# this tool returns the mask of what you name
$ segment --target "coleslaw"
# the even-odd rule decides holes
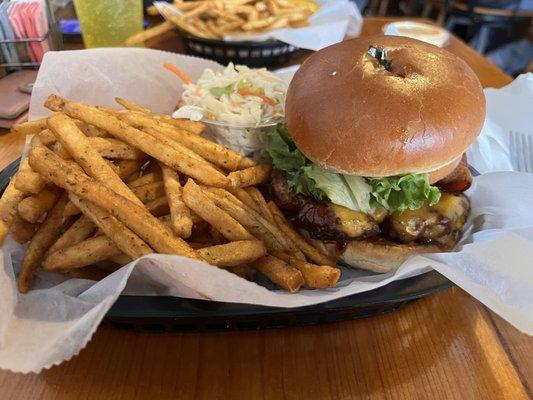
[[[284,107],[286,91],[286,87],[282,79],[265,69],[252,69],[242,65],[235,65],[231,63],[221,72],[216,72],[210,69],[206,69],[196,83],[185,83],[179,109],[172,116],[176,118],[187,118],[199,120],[215,121],[238,126],[258,126],[278,122],[284,117]]]

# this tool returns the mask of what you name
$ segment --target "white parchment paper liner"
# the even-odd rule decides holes
[[[15,279],[24,250],[9,237],[0,251],[0,368],[21,372],[36,372],[71,358],[85,346],[109,308],[120,294],[163,295],[284,307],[294,307],[319,303],[380,287],[390,282],[419,274],[434,268],[446,276],[524,332],[533,334],[533,212],[530,205],[533,194],[533,174],[495,171],[478,177],[469,192],[473,207],[465,234],[456,252],[413,257],[394,274],[373,275],[354,269],[344,269],[338,287],[326,290],[306,290],[293,294],[249,282],[221,269],[178,256],[152,255],[132,262],[99,282],[77,279],[67,279],[57,274],[41,271],[31,292],[25,295],[17,294]],[[174,76],[160,66],[166,61],[173,62],[196,79],[205,67],[222,68],[215,63],[191,57],[144,49],[97,49],[74,52],[47,53],[35,86],[30,111],[32,118],[44,117],[48,112],[41,106],[47,95],[54,92],[71,99],[114,107],[114,96],[126,97],[160,112],[171,112],[180,95],[180,84]],[[511,118],[531,118],[530,114]]]

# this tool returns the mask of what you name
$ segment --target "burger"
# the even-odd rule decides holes
[[[294,76],[288,89],[285,110],[285,125],[280,125],[268,139],[268,150],[274,165],[270,183],[272,199],[308,238],[347,265],[379,272],[392,272],[412,254],[446,251],[453,249],[460,237],[470,209],[470,202],[463,192],[470,186],[472,179],[464,152],[478,135],[484,122],[485,100],[481,85],[475,74],[463,60],[445,50],[414,39],[391,36],[371,36],[342,42],[317,52],[304,62]]]

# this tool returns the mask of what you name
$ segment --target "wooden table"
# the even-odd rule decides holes
[[[214,333],[137,333],[101,327],[86,348],[74,359],[37,375],[21,375],[0,371],[0,399],[190,399],[346,399],[350,398],[389,399],[439,398],[454,399],[524,399],[532,397],[533,377],[533,339],[522,334],[460,289],[453,289],[424,299],[388,315],[334,324],[261,331]],[[453,38],[446,48],[462,57],[476,71],[484,87],[502,87],[512,79],[457,39]],[[0,169],[16,158],[22,147],[23,138],[12,134],[0,135]],[[391,19],[366,19],[363,35],[378,33],[382,24]],[[179,40],[170,33],[163,42],[153,43],[153,48],[180,49]]]

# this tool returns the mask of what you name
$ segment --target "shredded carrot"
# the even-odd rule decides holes
[[[186,73],[179,68],[172,64],[168,62],[163,63],[164,68],[165,68],[176,75],[182,80],[184,84],[188,84],[192,83],[192,81]]]
[[[275,100],[265,95],[258,93],[242,88],[241,88],[237,91],[239,95],[244,96],[253,96],[257,97],[261,99],[266,103],[274,107],[277,103]]]

